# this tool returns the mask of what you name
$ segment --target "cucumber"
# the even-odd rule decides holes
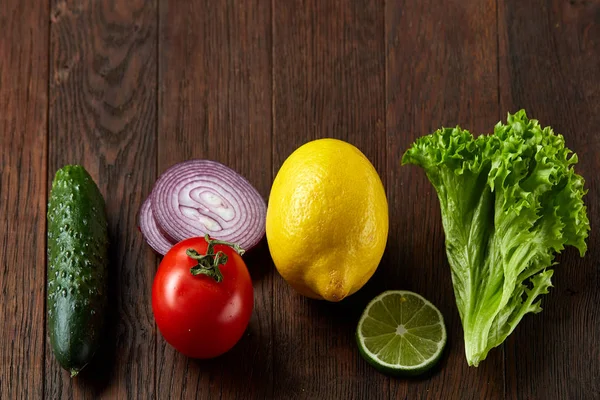
[[[61,366],[71,372],[72,377],[76,376],[91,360],[99,347],[104,327],[105,312],[107,301],[107,257],[108,245],[107,220],[104,199],[92,178],[81,165],[67,165],[57,171],[52,186],[47,212],[48,224],[47,243],[48,259],[47,282],[47,307],[49,336],[54,354]]]

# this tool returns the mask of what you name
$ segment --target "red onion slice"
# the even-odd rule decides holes
[[[152,210],[150,196],[141,206],[139,214],[139,228],[144,238],[153,250],[162,255],[165,255],[168,251],[176,242],[168,239],[160,230],[156,223]]]
[[[174,165],[162,174],[155,184],[151,195],[152,201],[152,210],[158,226],[163,230],[165,235],[178,241],[191,237],[203,236],[208,233],[212,238],[239,244],[243,249],[248,250],[257,245],[264,235],[265,231],[266,203],[254,187],[243,177],[231,169],[215,161],[203,160],[191,160]]]

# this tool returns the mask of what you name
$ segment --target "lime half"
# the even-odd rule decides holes
[[[369,303],[362,315],[358,324],[356,336],[360,352],[367,361],[382,372],[396,375],[413,376],[421,374],[431,369],[440,359],[447,340],[446,330],[441,313],[434,305],[416,293],[405,291],[386,291],[375,298]]]

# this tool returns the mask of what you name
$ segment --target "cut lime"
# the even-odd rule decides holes
[[[446,330],[441,313],[434,305],[416,293],[405,291],[386,291],[375,298],[369,303],[362,315],[358,324],[356,336],[360,352],[367,361],[382,372],[397,375],[413,376],[421,374],[429,370],[437,363],[441,356],[447,340]]]

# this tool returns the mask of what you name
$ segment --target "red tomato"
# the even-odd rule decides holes
[[[201,255],[206,254],[208,245],[205,238],[197,237],[184,240],[172,247],[161,262],[154,280],[152,291],[152,305],[156,323],[165,340],[180,352],[192,358],[211,358],[221,355],[233,347],[240,339],[248,325],[252,312],[254,303],[252,282],[246,266],[241,257],[231,247],[221,244],[214,245],[214,253],[223,252],[227,257],[226,263],[218,267],[222,275],[222,281],[218,282],[213,277],[205,275],[193,275],[190,269],[200,263],[185,253],[189,249],[195,250]]]

